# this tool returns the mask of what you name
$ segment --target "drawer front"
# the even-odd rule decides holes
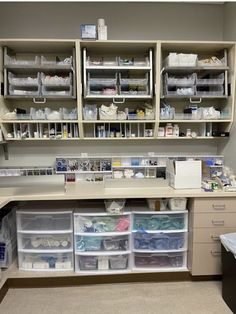
[[[193,224],[193,228],[217,228],[221,227],[230,228],[234,228],[234,226],[236,231],[236,213],[195,213],[194,215]]]
[[[236,198],[214,198],[216,199],[210,198],[195,198],[194,201],[194,212],[235,212],[236,214]]]
[[[192,268],[191,272],[192,274],[193,275],[216,275],[221,274],[221,248],[220,243],[218,244],[203,244],[195,243],[193,246]]]
[[[217,228],[195,228],[193,231],[193,242],[196,243],[216,243],[214,244],[220,243],[220,237],[219,237],[221,234],[230,233],[236,232],[236,228],[219,228],[215,227]]]

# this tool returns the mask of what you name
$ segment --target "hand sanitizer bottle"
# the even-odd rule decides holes
[[[107,40],[107,26],[105,24],[105,20],[103,19],[98,19],[98,40]]]

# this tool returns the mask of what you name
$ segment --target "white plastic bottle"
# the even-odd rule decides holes
[[[168,137],[172,137],[173,135],[173,127],[171,123],[167,123],[166,127],[165,128],[165,136]]]
[[[173,131],[173,136],[175,137],[179,137],[179,126],[176,124],[174,124]]]
[[[107,26],[105,24],[105,20],[103,19],[98,19],[98,40],[107,40]]]

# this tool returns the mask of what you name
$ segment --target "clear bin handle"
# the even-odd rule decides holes
[[[33,102],[36,104],[45,104],[46,102],[46,98],[42,98],[42,100],[37,100],[37,98],[33,98]],[[39,97],[39,99],[40,99],[40,98]]]
[[[113,103],[117,104],[121,104],[125,103],[125,98],[120,99],[122,100],[116,100],[114,97],[113,99]]]
[[[221,252],[217,251],[211,251],[211,255],[214,256],[221,256]]]
[[[202,98],[199,98],[199,100],[195,100],[191,98],[190,99],[190,103],[195,103],[200,104],[202,102]]]
[[[220,241],[220,237],[218,236],[214,236],[212,235],[211,237],[213,241]]]

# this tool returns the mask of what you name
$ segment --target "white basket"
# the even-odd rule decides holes
[[[114,214],[118,214],[123,212],[123,209],[125,205],[126,200],[124,199],[113,199],[111,200],[104,200],[105,205],[106,209],[107,212],[110,213]]]
[[[168,205],[171,211],[172,210],[186,210],[187,200],[187,198],[170,198],[168,201]]]

